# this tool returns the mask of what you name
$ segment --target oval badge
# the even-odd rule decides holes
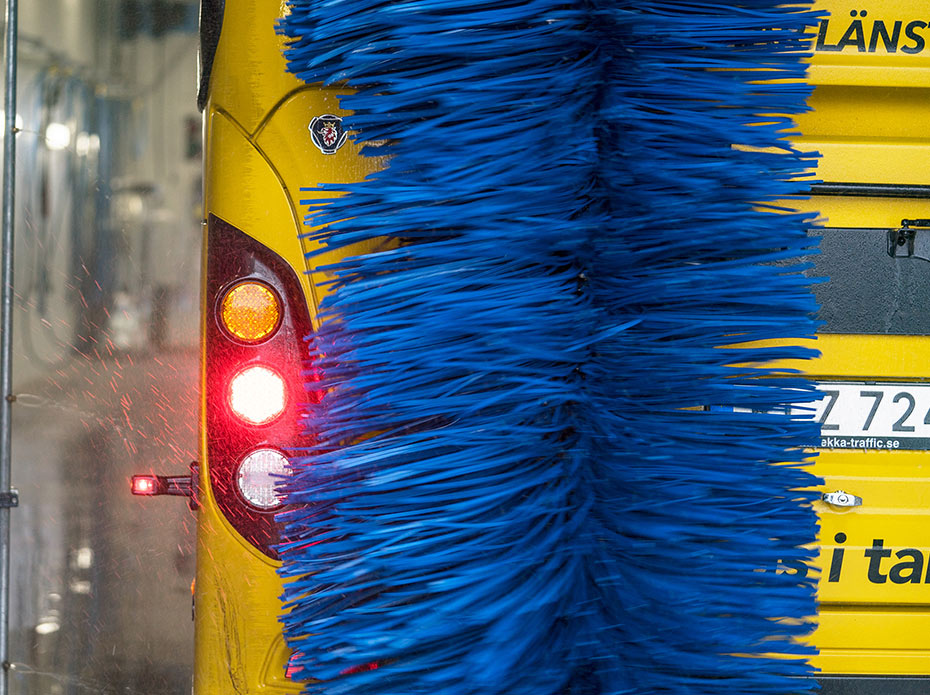
[[[347,134],[343,129],[341,117],[330,114],[313,117],[308,127],[313,142],[323,154],[332,155],[346,142]]]

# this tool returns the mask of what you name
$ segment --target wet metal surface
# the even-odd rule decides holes
[[[19,391],[14,409],[14,486],[20,490],[20,507],[13,512],[11,638],[11,694],[145,693],[149,695],[189,692],[193,649],[190,588],[193,577],[195,514],[180,497],[137,498],[129,494],[129,477],[134,473],[184,474],[195,455],[197,422],[197,353],[191,349],[149,354],[117,353],[76,357],[52,375]]]
[[[44,0],[20,5],[19,67],[16,150],[15,271],[12,338],[13,342],[12,485],[20,491],[20,506],[11,512],[10,695],[163,694],[190,693],[193,651],[190,590],[194,572],[194,514],[180,497],[132,498],[128,481],[133,473],[185,474],[196,455],[199,318],[199,255],[202,219],[200,142],[195,87],[197,1],[141,4],[127,0]]]

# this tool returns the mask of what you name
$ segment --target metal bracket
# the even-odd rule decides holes
[[[828,493],[823,493],[822,500],[828,504],[840,507],[852,507],[861,506],[863,502],[862,498],[842,490]]]
[[[141,496],[155,496],[164,495],[189,497],[189,508],[196,511],[199,507],[199,476],[200,470],[198,461],[192,461],[190,465],[190,474],[185,476],[167,476],[146,474],[140,475],[133,475],[131,479],[131,494]]]
[[[199,510],[200,504],[200,488],[199,479],[200,467],[198,461],[191,461],[189,467],[191,472],[190,479],[190,494],[188,502],[189,508],[193,511]]]
[[[887,237],[887,250],[890,257],[897,258],[914,258],[930,262],[930,219],[904,219],[901,223],[901,227],[896,230],[888,230]]]
[[[18,507],[19,503],[18,490],[12,489],[8,492],[4,493],[0,493],[0,508],[13,508]]]

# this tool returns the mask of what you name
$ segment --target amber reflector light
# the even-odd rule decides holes
[[[259,342],[268,338],[273,334],[279,324],[281,316],[281,305],[275,293],[264,284],[247,280],[236,285],[227,292],[222,300],[221,317],[224,328],[234,337],[245,342],[252,343]]]

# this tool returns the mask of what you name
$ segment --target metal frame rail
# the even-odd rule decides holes
[[[0,695],[7,695],[9,683],[10,529],[11,509],[17,500],[10,489],[12,456],[12,406],[14,398],[12,391],[13,257],[14,245],[15,163],[18,17],[18,0],[6,0],[4,70],[5,76],[3,158],[2,224],[0,224],[0,397],[0,494],[0,667]]]
[[[886,183],[821,182],[811,185],[809,193],[815,195],[849,197],[871,197],[930,199],[930,185]]]

